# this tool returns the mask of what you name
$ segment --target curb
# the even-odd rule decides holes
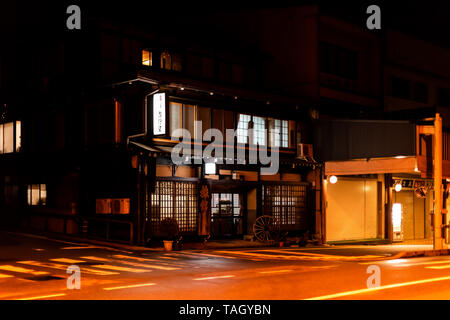
[[[403,252],[399,253],[402,254],[401,258],[409,258],[420,257],[435,256],[439,256],[450,255],[450,249],[442,249],[440,250],[430,250],[410,251]]]

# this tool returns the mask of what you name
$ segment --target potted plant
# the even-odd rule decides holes
[[[172,251],[174,241],[178,235],[179,231],[178,227],[178,223],[176,219],[172,218],[166,218],[161,221],[160,230],[163,235],[165,240],[163,240],[164,244],[164,247],[166,251]]]

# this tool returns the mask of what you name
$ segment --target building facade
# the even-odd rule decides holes
[[[5,226],[143,244],[162,239],[161,222],[167,218],[175,218],[183,238],[243,238],[254,234],[253,226],[257,218],[264,215],[273,217],[281,230],[292,235],[302,235],[306,232],[321,240],[321,191],[323,167],[313,159],[311,144],[311,119],[306,107],[298,97],[285,95],[260,85],[260,81],[267,78],[263,66],[268,57],[253,48],[243,51],[169,34],[165,30],[134,27],[112,20],[89,17],[87,25],[79,33],[59,32],[49,34],[47,41],[39,43],[40,54],[33,56],[33,65],[42,66],[42,70],[29,71],[29,86],[34,92],[20,99],[12,91],[24,92],[25,88],[7,87],[1,125],[2,210],[5,214]],[[15,52],[11,51],[2,60],[12,68],[6,75],[7,83],[13,84],[16,64],[12,63]],[[217,129],[225,138],[227,129],[235,132],[231,139],[221,140],[207,134],[209,129]],[[181,141],[184,145],[180,162],[174,162],[172,155]],[[277,170],[271,174],[264,174],[264,169],[276,164]],[[15,51],[20,51],[29,43],[16,43]],[[184,134],[175,132],[183,128],[191,136],[189,141]],[[206,153],[214,145],[214,152]]]

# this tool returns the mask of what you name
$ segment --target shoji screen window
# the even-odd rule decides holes
[[[46,185],[44,184],[30,184],[32,185],[28,185],[27,194],[28,202],[27,200],[28,205],[33,206],[46,205],[47,201],[47,196]]]
[[[11,122],[0,124],[0,154],[7,153],[12,153],[15,151],[20,151],[21,145],[21,121],[14,121],[16,122]]]

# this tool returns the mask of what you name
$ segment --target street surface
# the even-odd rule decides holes
[[[0,237],[0,299],[24,299],[31,300],[46,299],[83,300],[94,299],[213,300],[241,300],[353,299],[450,299],[450,257],[444,256],[386,260],[386,252],[393,251],[394,246],[353,249],[335,247],[325,248],[273,248],[190,250],[168,252],[143,250],[135,252],[120,249],[75,243],[1,232]],[[67,268],[73,265],[80,267],[80,289],[68,289],[67,280],[73,273],[67,273]],[[367,280],[373,274],[368,272],[368,267],[378,265],[380,272],[380,286],[368,289]]]

